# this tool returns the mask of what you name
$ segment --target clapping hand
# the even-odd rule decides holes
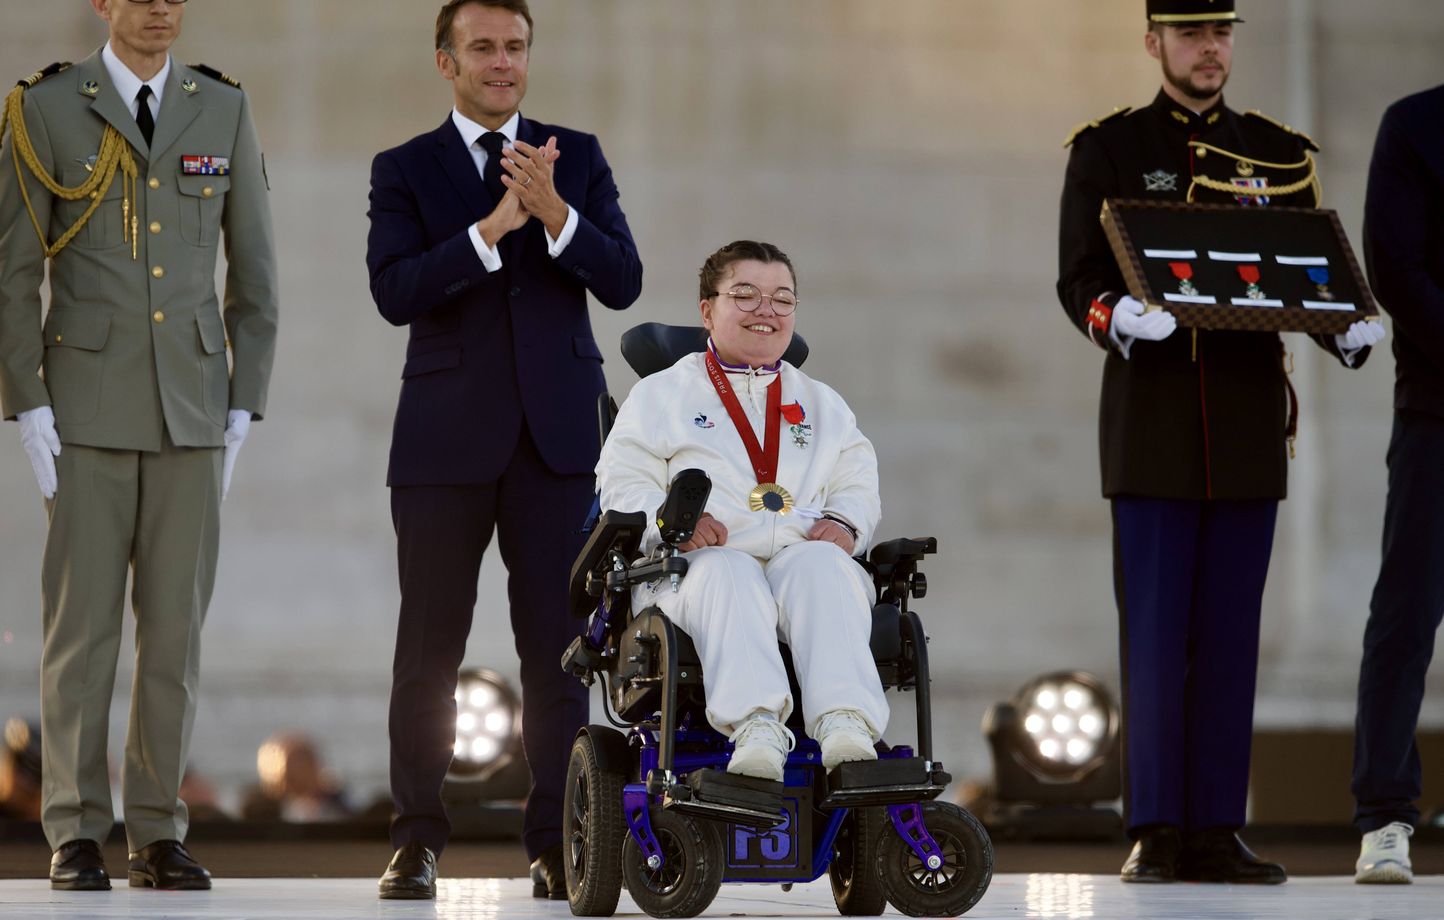
[[[556,145],[556,136],[551,136],[545,146],[538,148],[519,140],[504,150],[502,181],[510,193],[516,194],[525,210],[543,222],[553,239],[559,237],[568,219],[568,207],[554,186],[554,164],[561,154]]]
[[[494,210],[477,224],[478,231],[488,247],[494,247],[498,241],[508,233],[523,227],[532,216],[541,216],[528,208],[518,190],[519,185],[503,172],[502,178],[503,184],[510,184]],[[544,158],[548,169],[560,155],[553,145]],[[514,155],[510,147],[503,149],[506,156]],[[510,161],[503,158],[502,165],[505,170]],[[564,209],[562,221],[564,226],[566,216]]]

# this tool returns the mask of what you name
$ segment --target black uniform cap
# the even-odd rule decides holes
[[[1147,0],[1147,14],[1150,22],[1171,25],[1220,21],[1227,22],[1243,22],[1236,13],[1234,0]]]

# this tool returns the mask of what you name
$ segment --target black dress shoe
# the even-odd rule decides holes
[[[1240,884],[1281,884],[1287,880],[1287,874],[1281,865],[1263,861],[1244,844],[1232,829],[1216,828],[1191,833],[1187,836],[1179,862],[1179,878],[1186,881],[1217,882]]]
[[[1177,869],[1182,843],[1182,836],[1179,828],[1169,825],[1150,825],[1137,830],[1135,846],[1120,872],[1121,881],[1133,883],[1171,883],[1178,879]]]
[[[178,840],[162,840],[150,844],[130,854],[128,877],[130,887],[148,887],[167,890],[207,890],[211,888],[211,874],[193,858]]]
[[[110,879],[104,865],[101,850],[97,842],[85,839],[66,842],[52,854],[50,873],[51,888],[59,890],[86,891],[111,889]]]
[[[420,843],[414,842],[405,845],[396,851],[379,883],[379,898],[384,899],[434,899],[436,895],[437,860],[434,852]]]
[[[554,900],[564,900],[568,899],[563,851],[561,844],[557,844],[544,851],[531,863],[530,874],[533,885],[533,898],[548,898]]]

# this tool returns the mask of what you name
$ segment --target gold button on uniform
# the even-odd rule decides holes
[[[214,188],[207,186],[202,189],[202,196],[206,198],[211,198],[214,194]]]
[[[60,333],[55,336],[55,342],[60,344],[63,340],[63,337]]]
[[[160,279],[164,277],[165,271],[163,267],[159,266],[155,266],[152,270],[153,277]]]
[[[147,183],[149,188],[153,190],[159,189],[161,184],[159,179],[152,177]]]
[[[165,314],[161,311],[158,310],[153,313],[153,317],[154,322],[159,323],[163,323],[165,319]]]
[[[153,222],[149,225],[149,229],[150,233],[155,234],[159,234],[163,226],[158,222]]]

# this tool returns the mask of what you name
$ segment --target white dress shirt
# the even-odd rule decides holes
[[[133,117],[138,115],[138,95],[142,85],[148,85],[153,93],[148,102],[154,119],[158,116],[166,84],[172,65],[171,57],[167,56],[164,66],[154,77],[144,82],[128,68],[114,53],[108,41],[101,53],[102,61],[117,92]]]
[[[478,142],[488,129],[466,117],[454,108],[452,119],[473,158],[479,175],[483,176],[488,155]],[[495,272],[502,267],[501,255],[495,246],[487,246],[480,233],[477,224],[473,223],[469,229],[469,234],[478,255],[488,272]],[[560,235],[555,239],[546,231],[550,257],[556,258],[564,251],[574,235],[579,219],[577,212],[568,204],[568,216]],[[506,145],[510,146],[515,143],[519,124],[519,113],[514,113],[512,117],[497,130],[506,137]]]

